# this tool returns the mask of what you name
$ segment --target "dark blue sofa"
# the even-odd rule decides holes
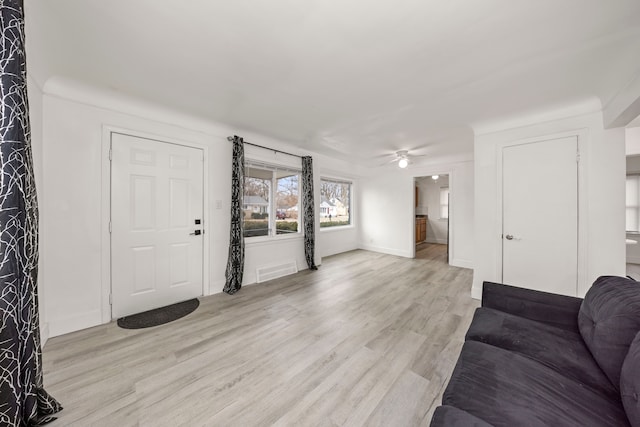
[[[442,406],[437,408],[431,421],[431,427],[446,426],[464,427],[471,426],[582,426],[640,426],[640,283],[623,277],[603,276],[596,281],[583,299],[530,290],[489,282],[484,283],[481,307],[477,309],[465,339],[465,343],[443,396]]]

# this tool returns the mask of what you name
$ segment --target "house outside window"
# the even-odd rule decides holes
[[[348,181],[339,180],[327,178],[321,178],[320,183],[320,192],[321,198],[319,206],[320,214],[320,226],[321,228],[351,225],[351,203],[352,183]]]
[[[248,162],[245,165],[244,196],[243,208],[244,216],[244,237],[274,236],[298,234],[301,228],[298,221],[299,205],[299,195],[300,171],[292,169],[264,164]]]

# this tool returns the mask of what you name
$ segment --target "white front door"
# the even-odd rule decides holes
[[[112,159],[111,166],[111,205],[112,233],[111,237],[112,317],[117,318],[180,302],[202,295],[203,281],[203,173],[203,151],[199,149],[116,133],[111,134]]]
[[[503,148],[503,232],[502,236],[503,252],[503,283],[533,289],[575,296],[577,291],[578,235],[578,171],[577,162],[578,144],[577,137],[563,138],[511,146]]]

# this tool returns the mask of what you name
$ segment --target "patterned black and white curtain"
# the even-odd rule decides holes
[[[43,390],[43,382],[37,287],[38,245],[38,212],[32,159],[26,81],[26,68],[24,34],[24,6],[21,0],[0,0],[0,13],[2,42],[0,48],[0,106],[1,112],[0,139],[0,384],[0,425],[15,426],[34,426],[44,424],[54,419],[51,415],[63,408]]]
[[[234,136],[233,141],[232,174],[231,209],[230,241],[227,266],[225,274],[226,280],[223,291],[229,294],[233,294],[241,288],[243,276],[244,264],[244,240],[243,211],[244,173],[244,145],[242,137]]]
[[[302,172],[303,194],[304,232],[304,239],[305,255],[306,261],[310,270],[318,270],[314,260],[315,246],[315,227],[314,223],[315,215],[313,177],[313,172],[312,157],[305,155],[302,159]]]

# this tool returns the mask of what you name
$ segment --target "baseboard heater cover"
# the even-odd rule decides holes
[[[288,262],[276,265],[264,266],[256,268],[256,273],[257,277],[256,282],[260,283],[292,274],[296,273],[298,272],[296,260],[288,261]]]

